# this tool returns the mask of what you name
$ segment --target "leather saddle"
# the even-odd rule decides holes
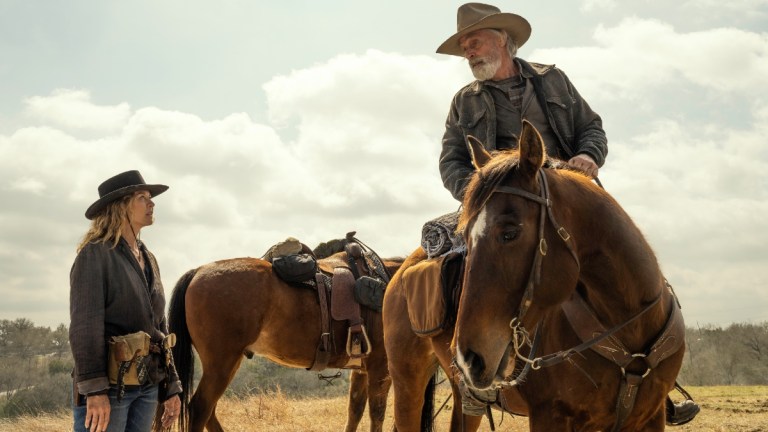
[[[302,286],[310,287],[317,292],[321,316],[321,332],[313,363],[309,370],[318,371],[325,369],[331,357],[336,351],[331,332],[332,321],[344,322],[347,328],[347,337],[344,350],[349,358],[343,368],[361,368],[363,359],[367,357],[372,348],[361,311],[361,305],[355,293],[356,286],[360,288],[359,281],[363,278],[376,278],[384,287],[389,280],[389,276],[375,253],[364,246],[354,236],[356,232],[349,232],[343,241],[333,245],[344,250],[345,256],[339,253],[317,260],[317,265],[313,280],[301,282]],[[293,254],[309,254],[315,258],[315,253],[304,244],[297,248],[295,239],[289,239],[291,244],[281,247]],[[276,252],[271,255],[279,254],[280,248],[272,247],[270,251]]]

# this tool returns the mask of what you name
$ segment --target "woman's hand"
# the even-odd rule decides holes
[[[161,419],[163,428],[169,428],[173,423],[179,417],[180,411],[181,403],[180,399],[178,395],[174,395],[163,403],[164,407],[163,414]]]
[[[111,408],[109,398],[107,394],[97,394],[99,395],[87,396],[86,399],[86,407],[85,428],[93,432],[105,432],[109,424]]]

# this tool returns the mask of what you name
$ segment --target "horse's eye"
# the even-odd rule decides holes
[[[506,243],[510,242],[514,240],[518,237],[519,231],[519,229],[516,229],[512,230],[508,230],[504,231],[501,235],[500,240],[502,243]]]

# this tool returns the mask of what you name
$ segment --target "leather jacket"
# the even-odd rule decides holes
[[[543,111],[549,126],[557,138],[557,154],[548,155],[565,161],[578,154],[588,154],[600,167],[604,164],[607,153],[607,140],[600,116],[594,112],[576,90],[564,72],[554,66],[531,63],[515,58],[522,75],[533,84],[536,99]],[[457,200],[461,201],[467,184],[474,169],[466,143],[466,135],[472,135],[479,139],[489,151],[496,150],[496,111],[493,98],[483,81],[474,81],[457,92],[453,99],[446,122],[439,165],[441,176],[445,186]]]

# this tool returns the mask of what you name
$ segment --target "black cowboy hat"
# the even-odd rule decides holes
[[[114,176],[108,179],[99,185],[98,190],[100,198],[89,207],[85,213],[85,217],[90,220],[100,213],[110,203],[124,196],[140,190],[144,190],[149,191],[152,197],[159,195],[167,190],[169,186],[157,184],[146,184],[138,170],[130,170]]]

